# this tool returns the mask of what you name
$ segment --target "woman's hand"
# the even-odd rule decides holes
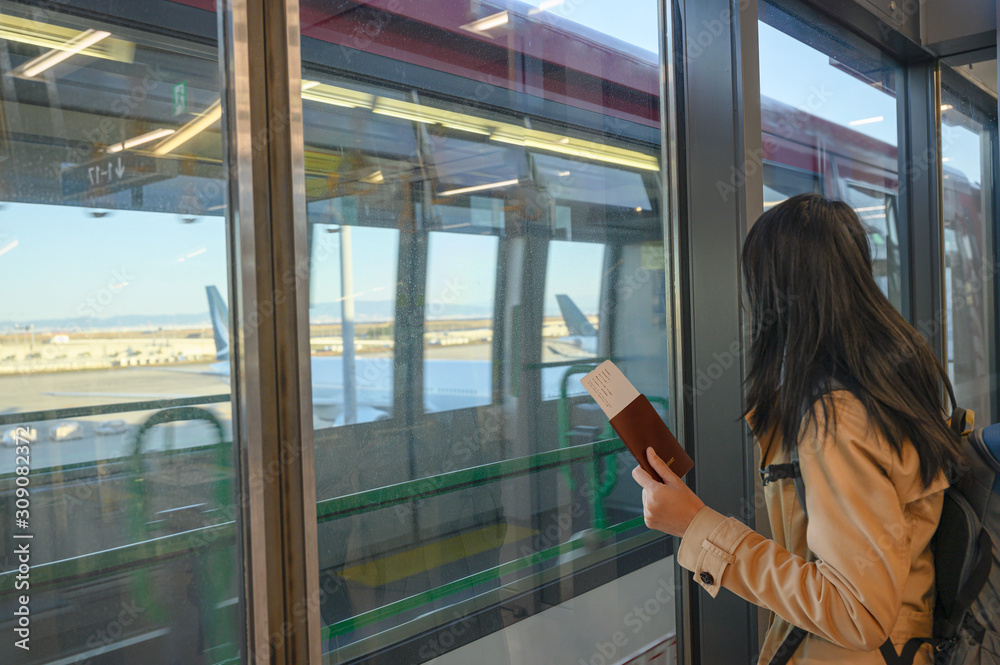
[[[633,479],[643,487],[642,495],[645,523],[647,527],[661,531],[670,535],[683,536],[694,517],[705,504],[682,481],[656,454],[651,447],[646,449],[647,459],[652,467],[663,480],[663,483],[658,482],[639,466],[632,470]]]

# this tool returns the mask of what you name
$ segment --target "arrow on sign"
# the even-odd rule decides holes
[[[121,179],[125,171],[125,167],[122,163],[121,157],[118,157],[117,164],[115,171],[118,178]]]

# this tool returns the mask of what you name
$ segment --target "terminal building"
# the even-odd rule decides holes
[[[739,267],[741,243],[759,214],[798,193],[816,192],[851,205],[866,228],[878,286],[944,362],[959,399],[983,425],[998,419],[997,3],[979,0],[0,0],[0,663],[23,665],[417,665],[725,665],[756,662],[770,615],[726,591],[712,599],[674,559],[680,540],[646,527],[634,460],[580,380],[609,358],[653,404],[695,462],[685,479],[707,505],[768,533],[752,435],[742,419],[750,325]]]

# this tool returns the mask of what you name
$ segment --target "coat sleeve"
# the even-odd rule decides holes
[[[836,411],[829,431],[825,431],[822,409],[817,407],[815,419],[799,445],[800,467],[805,484],[808,517],[807,544],[817,560],[809,562],[755,532],[740,522],[706,507],[697,514],[684,535],[677,555],[679,565],[694,572],[694,579],[714,597],[721,586],[754,603],[766,607],[785,620],[845,648],[869,651],[879,647],[892,631],[901,607],[903,589],[909,570],[910,529],[905,520],[895,486],[890,479],[894,455],[885,440],[870,427],[863,407],[850,393],[838,392],[826,403]]]

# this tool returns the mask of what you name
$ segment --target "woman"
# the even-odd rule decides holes
[[[788,463],[796,446],[805,492],[803,512],[792,478],[769,482],[764,489],[773,540],[766,539],[746,526],[707,507],[653,452],[647,451],[651,465],[665,481],[661,485],[637,466],[632,475],[643,487],[644,520],[649,527],[682,537],[676,560],[714,597],[722,586],[774,613],[758,662],[884,664],[879,647],[899,650],[911,636],[931,636],[934,592],[930,540],[939,522],[947,477],[960,464],[959,442],[947,425],[941,396],[949,378],[920,335],[899,315],[875,283],[867,236],[856,214],[844,203],[805,193],[791,198],[761,215],[744,243],[742,265],[754,328],[750,349],[746,418],[760,447],[763,465]],[[795,625],[808,631],[800,645],[784,644]],[[931,648],[924,644],[913,663],[931,663]]]

